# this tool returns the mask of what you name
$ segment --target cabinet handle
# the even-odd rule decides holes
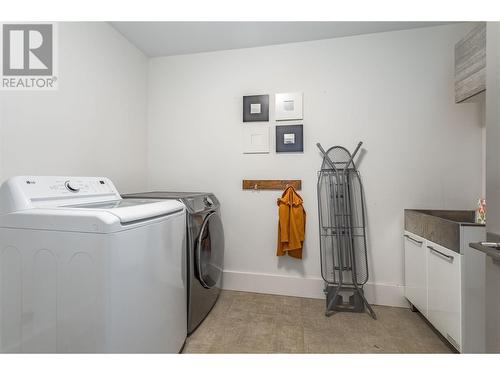
[[[437,250],[431,246],[427,246],[431,251],[442,256],[446,258],[452,262],[453,262],[454,258],[455,257],[446,254]]]
[[[421,245],[423,244],[423,241],[421,241],[417,240],[406,234],[403,236],[410,240]]]

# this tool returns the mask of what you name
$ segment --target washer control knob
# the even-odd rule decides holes
[[[204,203],[206,207],[211,207],[213,204],[213,200],[209,197],[205,197],[204,199]]]
[[[68,181],[65,182],[65,187],[70,191],[75,193],[79,192],[80,188],[73,182],[68,180]]]

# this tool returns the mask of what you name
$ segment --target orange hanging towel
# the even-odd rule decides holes
[[[289,186],[283,193],[281,198],[277,200],[279,216],[278,231],[277,255],[282,256],[287,254],[295,258],[302,259],[302,249],[305,236],[305,224],[306,214],[303,205],[303,200],[293,187]]]

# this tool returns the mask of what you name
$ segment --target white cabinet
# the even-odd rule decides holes
[[[405,230],[404,238],[405,262],[405,296],[425,317],[427,314],[427,292],[426,257],[427,253],[425,249],[425,239]]]
[[[463,225],[460,229],[460,253],[454,251],[409,231],[404,231],[405,296],[412,305],[458,350],[465,353],[480,353],[485,351],[485,327],[484,323],[485,295],[484,258],[467,245],[471,242],[479,242],[485,239],[484,227]]]
[[[461,341],[461,255],[444,247],[427,240],[426,239],[427,265],[428,295],[428,303],[427,318],[443,335],[446,338],[460,351]]]

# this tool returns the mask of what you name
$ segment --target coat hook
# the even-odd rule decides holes
[[[258,189],[258,185],[256,183],[254,186],[254,190],[257,190]]]

